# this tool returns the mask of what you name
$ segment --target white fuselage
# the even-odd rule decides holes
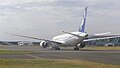
[[[70,32],[73,34],[80,36],[80,37],[75,36],[70,34],[64,34],[53,37],[52,41],[61,42],[63,46],[64,45],[75,46],[76,45],[83,42],[83,41],[86,37],[84,36],[88,35],[86,33],[78,32]]]

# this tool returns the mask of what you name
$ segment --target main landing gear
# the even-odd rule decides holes
[[[75,46],[74,49],[75,50],[79,50],[79,47]]]

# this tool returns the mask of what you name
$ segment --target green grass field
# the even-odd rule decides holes
[[[101,46],[88,46],[90,47],[86,47],[80,50],[120,50],[120,46],[113,47]]]
[[[55,60],[41,59],[0,59],[0,68],[120,68],[120,66],[115,65],[105,64],[93,62],[78,60]]]
[[[0,54],[31,54],[33,52],[23,51],[18,51],[6,50],[0,50]]]

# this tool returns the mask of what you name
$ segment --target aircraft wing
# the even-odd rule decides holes
[[[44,39],[33,37],[28,36],[18,35],[9,33],[5,33],[7,34],[17,36],[27,38],[39,40],[42,40],[55,43],[59,44],[63,44],[60,42],[58,42],[50,40]]]
[[[111,38],[120,37],[120,35],[90,35],[85,39],[89,39],[102,38],[109,38],[110,37]]]
[[[84,42],[89,41],[100,39],[104,39],[115,38],[120,37],[120,35],[90,35],[87,37],[86,38],[84,41]]]

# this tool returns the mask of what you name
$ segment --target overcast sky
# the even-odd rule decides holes
[[[108,32],[112,32],[114,34],[120,34],[120,1],[118,0],[0,0],[0,40],[32,40],[19,37],[17,37],[5,34],[5,32],[9,32],[10,33],[23,35],[39,37],[39,38],[50,39],[54,36],[60,34],[62,34],[62,31],[69,31],[67,32],[77,31],[80,23],[81,23],[81,17],[83,16],[83,12],[85,7],[88,6],[88,14],[86,26],[86,30],[85,31],[91,34],[96,33]]]

